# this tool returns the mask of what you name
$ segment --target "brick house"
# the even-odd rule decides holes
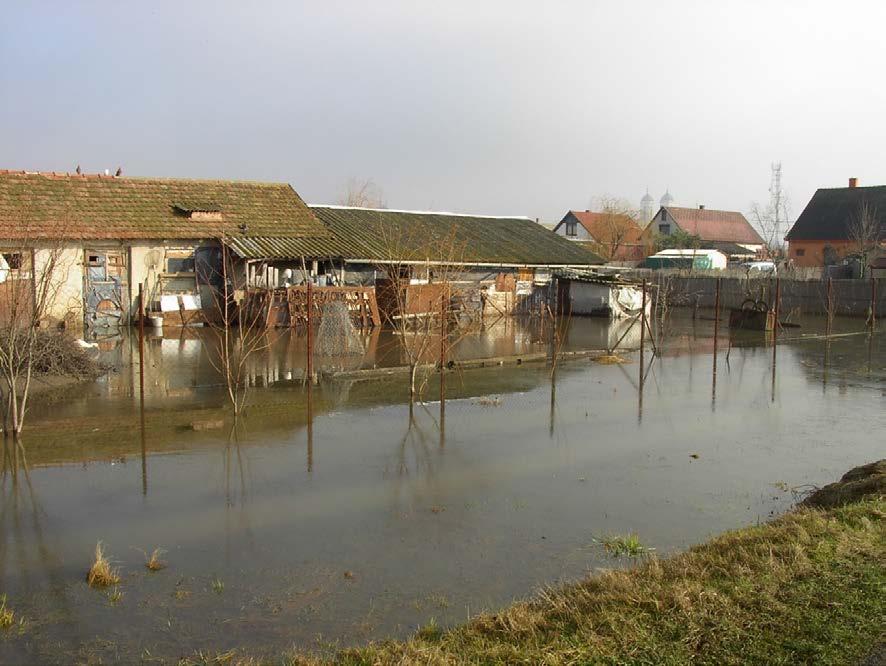
[[[863,244],[853,229],[859,229],[859,218],[865,210],[879,221],[879,231],[873,226],[866,243],[873,247],[886,247],[886,186],[859,187],[857,178],[850,178],[848,187],[818,189],[785,237],[788,244],[788,256],[794,265],[804,267],[820,267],[836,263],[846,255],[858,252]]]

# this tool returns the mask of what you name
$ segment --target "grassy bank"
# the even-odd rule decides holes
[[[886,499],[883,495],[886,465],[882,462],[855,487],[860,492],[818,494],[817,506],[801,507],[765,525],[729,532],[679,555],[664,560],[648,559],[634,569],[614,571],[542,593],[533,601],[518,603],[499,613],[479,617],[465,625],[444,632],[429,626],[408,641],[373,644],[339,653],[331,661],[344,664],[513,663],[535,664],[590,663],[671,664],[699,663],[732,664],[857,663],[883,639],[886,610]],[[277,661],[294,664],[324,663],[304,656],[292,655]]]

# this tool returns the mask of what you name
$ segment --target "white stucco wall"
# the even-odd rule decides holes
[[[43,248],[34,250],[34,278],[38,290],[43,280],[48,287],[46,305],[46,317],[52,321],[65,321],[68,326],[79,328],[83,321],[83,249],[75,246],[64,246],[59,248]],[[47,276],[47,270],[51,270],[52,274]]]

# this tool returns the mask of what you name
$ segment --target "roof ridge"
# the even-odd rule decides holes
[[[489,215],[443,211],[417,210],[366,207],[330,204],[316,204],[308,203],[308,208],[324,208],[338,210],[357,210],[381,212],[411,214],[432,215],[451,216],[477,218],[492,219],[519,219],[534,222],[536,221],[528,216],[516,215]]]
[[[682,210],[702,212],[734,213],[744,215],[741,211],[734,210],[720,209],[708,208],[706,205],[704,208],[685,206],[672,206],[664,206],[660,207],[668,210]]]
[[[0,175],[38,176],[51,179],[63,179],[67,178],[79,180],[98,180],[121,181],[156,182],[168,183],[177,182],[203,184],[240,184],[267,187],[291,187],[290,183],[279,181],[259,181],[235,179],[219,179],[176,177],[132,176],[107,174],[101,173],[78,173],[47,171],[36,171],[5,169],[0,169]]]

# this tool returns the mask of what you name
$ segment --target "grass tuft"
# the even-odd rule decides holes
[[[593,358],[594,362],[605,365],[612,364],[623,364],[628,363],[631,361],[614,353],[610,355],[604,355]]]
[[[87,575],[87,582],[92,587],[106,587],[116,585],[120,582],[120,578],[118,570],[111,567],[110,561],[105,556],[101,541],[96,543],[95,555],[95,559]]]
[[[219,595],[223,593],[225,588],[224,582],[220,578],[216,578],[211,581],[211,587],[212,591]]]
[[[610,555],[614,557],[628,556],[629,557],[637,557],[654,551],[654,549],[644,546],[634,533],[629,535],[613,535],[605,537],[599,541]]]
[[[116,585],[108,595],[108,599],[111,605],[115,605],[121,601],[124,595],[119,589]]]
[[[6,594],[0,596],[0,629],[7,629],[13,625],[15,621],[15,615],[14,611],[8,608]]]
[[[167,567],[167,563],[161,559],[162,555],[167,551],[159,548],[155,548],[149,557],[146,555],[145,567],[150,571],[154,572],[159,571]]]

